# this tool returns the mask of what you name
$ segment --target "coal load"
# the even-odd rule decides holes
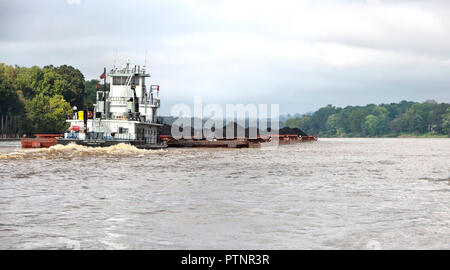
[[[164,124],[160,129],[160,135],[165,136],[171,136],[171,126],[167,124]]]
[[[255,139],[255,135],[257,137],[263,135],[279,134],[280,135],[288,135],[309,136],[299,128],[293,128],[285,127],[279,130],[273,130],[269,128],[262,130],[258,128],[254,127],[249,127],[245,128],[241,126],[234,122],[222,127],[222,134],[223,138],[234,139],[238,138],[242,138],[242,136],[237,136],[243,134],[245,138]],[[216,134],[221,131],[212,127],[211,131],[207,130],[195,130],[192,126],[181,127],[175,126],[175,129],[178,129],[181,134],[182,132],[184,136],[190,135],[191,138],[199,135],[197,134],[202,134],[204,139],[206,134],[210,132],[214,132]],[[172,131],[172,126],[165,124],[160,128],[160,134],[164,136],[172,136],[171,129]],[[233,128],[234,128],[234,132],[230,132],[232,137],[227,137],[227,130]],[[186,132],[187,129],[190,132]]]
[[[307,134],[300,129],[298,128],[293,128],[285,127],[279,130],[279,135],[293,135],[304,136],[308,136]]]

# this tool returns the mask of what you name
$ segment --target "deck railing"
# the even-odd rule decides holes
[[[114,136],[110,133],[89,133],[87,136],[83,133],[79,133],[75,132],[73,133],[65,133],[64,137],[67,139],[84,140],[84,139],[97,140],[114,140],[121,141],[121,140],[125,141],[132,140],[136,140],[136,134],[114,134]]]

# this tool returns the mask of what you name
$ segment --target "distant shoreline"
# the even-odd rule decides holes
[[[5,142],[15,141],[19,141],[22,139],[18,138],[0,138],[0,141]]]
[[[424,136],[400,135],[398,136],[394,136],[390,137],[386,136],[382,137],[322,137],[320,136],[317,138],[322,139],[409,139],[449,139],[450,137],[445,135],[439,136],[429,136],[431,135]]]

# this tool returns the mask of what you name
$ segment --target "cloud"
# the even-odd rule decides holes
[[[67,0],[67,3],[70,5],[80,5],[81,4],[81,0]]]
[[[173,103],[191,100],[192,95],[203,95],[205,102],[230,103],[248,102],[263,103],[279,102],[281,112],[305,112],[330,103],[341,105],[398,101],[402,99],[424,100],[431,98],[450,102],[450,16],[450,2],[434,0],[427,1],[327,0],[318,1],[300,0],[271,1],[267,0],[230,0],[202,1],[182,0],[160,1],[112,1],[108,0],[84,1],[80,8],[68,9],[67,4],[78,4],[82,1],[45,0],[41,1],[7,0],[0,2],[0,25],[9,25],[0,29],[0,60],[12,64],[27,65],[70,64],[80,68],[87,78],[96,78],[104,66],[111,67],[116,60],[117,65],[129,57],[142,64],[148,50],[148,64],[153,83],[161,83],[163,96],[167,106]],[[98,9],[109,16],[99,16]]]

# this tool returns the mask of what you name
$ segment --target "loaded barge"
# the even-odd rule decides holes
[[[214,133],[223,134],[220,137],[212,136],[214,138],[207,138],[203,135],[208,133],[208,130],[196,130],[190,127],[182,128],[175,126],[175,131],[177,128],[190,130],[190,136],[179,139],[174,138],[171,133],[172,128],[168,125],[164,125],[161,132],[161,140],[166,142],[169,147],[206,147],[216,148],[220,147],[229,148],[258,148],[265,145],[281,145],[296,144],[302,142],[313,142],[318,140],[317,137],[308,135],[298,128],[294,128],[294,129],[286,127],[279,130],[273,130],[269,129],[270,133],[255,127],[246,129],[233,122],[218,130],[214,129]],[[233,129],[234,136],[228,137],[226,132],[229,128]],[[249,135],[254,132],[255,136]],[[197,137],[193,135],[197,133]]]
[[[162,135],[161,140],[166,142],[169,147],[192,147],[215,148],[258,148],[266,144],[275,143],[279,145],[284,145],[295,144],[303,142],[313,142],[318,140],[317,137],[311,136],[285,135],[275,135],[261,136],[255,139],[244,138],[224,139],[210,140],[190,138],[186,138],[177,140],[171,136],[166,135]]]

